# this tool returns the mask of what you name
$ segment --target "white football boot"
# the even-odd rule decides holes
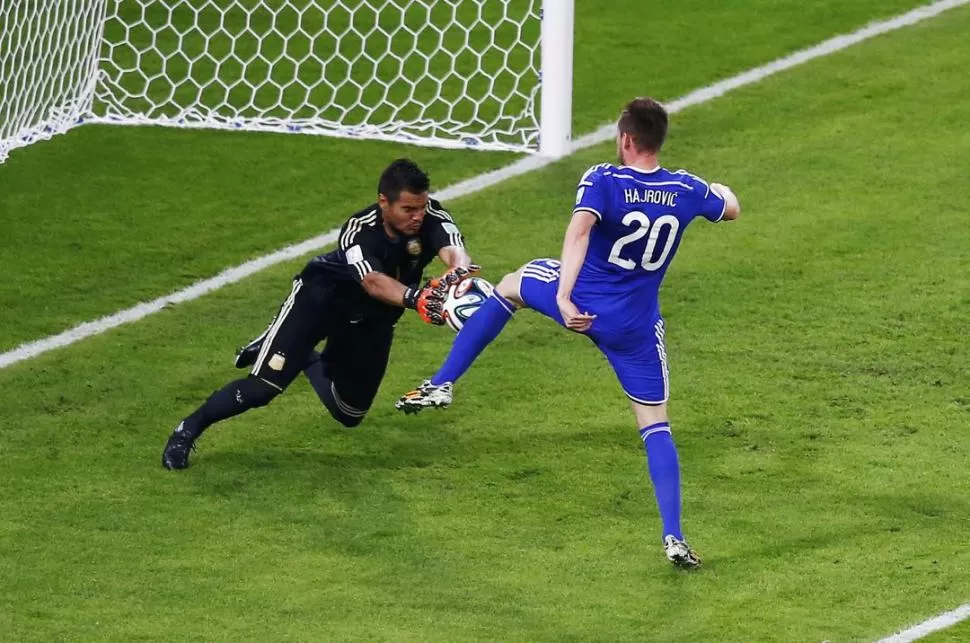
[[[685,541],[679,540],[670,534],[664,537],[664,548],[668,560],[676,566],[687,569],[695,569],[701,566],[701,560]]]
[[[425,380],[418,388],[407,393],[395,403],[395,408],[409,414],[419,412],[427,407],[444,408],[450,406],[453,396],[453,385],[449,382],[439,385],[433,385],[430,380]]]

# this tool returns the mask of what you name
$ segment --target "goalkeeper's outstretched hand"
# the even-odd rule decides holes
[[[449,270],[440,277],[429,280],[421,289],[409,288],[405,291],[403,303],[405,308],[414,309],[423,321],[435,325],[444,325],[443,305],[448,296],[449,288],[480,270],[479,266],[473,264],[466,267],[459,267]]]
[[[429,281],[420,289],[410,288],[406,289],[403,300],[404,307],[415,310],[421,319],[427,323],[435,325],[441,325],[445,324],[443,313],[443,304],[447,296],[447,288],[436,287]]]
[[[441,288],[445,294],[450,287],[480,271],[481,267],[473,263],[466,267],[461,266],[453,268],[446,272],[440,277],[433,279],[429,282],[432,287]]]

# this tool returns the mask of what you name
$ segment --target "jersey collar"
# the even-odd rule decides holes
[[[649,170],[645,170],[631,166],[624,165],[619,167],[622,169],[635,171],[644,174],[652,174],[658,172],[662,167],[658,165],[653,168]]]

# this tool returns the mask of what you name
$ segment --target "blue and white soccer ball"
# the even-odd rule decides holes
[[[464,324],[492,294],[494,289],[493,285],[484,279],[476,277],[470,277],[449,288],[448,296],[443,305],[444,318],[447,325],[457,333]]]

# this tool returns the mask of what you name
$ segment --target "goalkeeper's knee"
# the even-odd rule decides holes
[[[243,379],[239,380],[235,383],[235,393],[238,402],[248,408],[256,408],[268,405],[281,391],[272,385],[255,376],[251,375]]]

